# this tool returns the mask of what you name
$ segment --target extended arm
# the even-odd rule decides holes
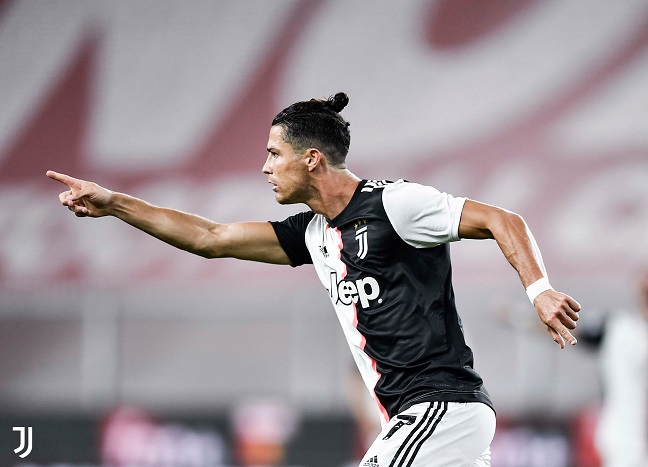
[[[459,234],[460,238],[485,239],[490,238],[495,239],[506,258],[518,273],[524,287],[527,288],[538,280],[547,277],[541,254],[533,236],[524,220],[518,215],[506,210],[467,199],[463,209],[459,226]],[[550,289],[539,294],[533,302],[539,317],[546,326],[554,341],[564,348],[566,339],[572,345],[576,345],[576,340],[569,330],[575,328],[581,306],[574,299],[560,292]]]
[[[228,257],[278,264],[289,264],[289,260],[280,244],[270,223],[266,222],[248,222],[228,224],[219,224],[199,216],[172,209],[154,206],[144,201],[125,194],[110,191],[92,182],[81,180],[48,170],[47,176],[66,185],[68,189],[59,195],[60,202],[79,217],[99,217],[111,215],[173,246],[207,258]]]

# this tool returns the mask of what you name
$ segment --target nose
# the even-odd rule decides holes
[[[263,166],[262,171],[266,175],[271,173],[270,160],[270,156],[269,154]]]

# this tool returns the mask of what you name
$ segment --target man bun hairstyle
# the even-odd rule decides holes
[[[326,102],[327,106],[336,112],[340,112],[349,104],[349,99],[347,95],[343,92],[339,92],[333,96],[329,97]]]
[[[295,152],[300,153],[311,147],[319,149],[327,158],[328,162],[334,167],[344,167],[350,144],[350,136],[349,123],[339,114],[347,105],[350,98],[343,92],[339,92],[325,100],[321,99],[314,99],[295,103],[281,111],[272,121],[272,126],[280,126],[284,128],[284,140],[291,145]]]

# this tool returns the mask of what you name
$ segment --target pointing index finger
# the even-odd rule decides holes
[[[81,182],[77,179],[64,174],[63,174],[50,170],[49,169],[46,173],[47,176],[52,179],[60,182],[66,185],[71,188],[73,188]]]

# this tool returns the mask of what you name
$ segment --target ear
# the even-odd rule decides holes
[[[306,152],[304,159],[307,165],[308,170],[312,172],[313,171],[320,166],[325,163],[325,157],[318,148],[309,148]]]

